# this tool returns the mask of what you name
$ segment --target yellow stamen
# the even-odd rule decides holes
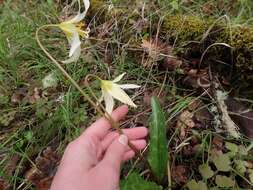
[[[105,80],[101,80],[101,89],[105,91],[107,91],[111,89],[112,87],[112,82],[110,81]]]

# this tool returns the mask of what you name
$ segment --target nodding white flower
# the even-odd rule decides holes
[[[140,86],[133,84],[117,84],[123,77],[126,74],[124,73],[123,73],[111,81],[107,80],[102,80],[100,81],[101,83],[102,96],[100,99],[100,101],[104,100],[105,101],[106,111],[110,114],[112,113],[114,105],[114,98],[120,101],[125,104],[127,104],[133,107],[137,107],[131,99],[124,91],[123,89],[132,89],[139,88]]]
[[[80,48],[81,42],[79,36],[86,38],[90,37],[89,36],[89,33],[90,31],[88,27],[86,30],[81,29],[84,27],[84,24],[81,22],[84,18],[89,8],[90,4],[89,0],[83,0],[85,8],[84,12],[81,13],[80,10],[80,3],[78,0],[79,6],[79,11],[77,15],[73,18],[67,21],[65,21],[57,25],[65,34],[67,38],[70,45],[69,57],[70,58],[62,62],[65,63],[69,63],[77,61],[81,53],[81,46]]]

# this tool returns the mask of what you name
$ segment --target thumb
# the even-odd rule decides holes
[[[127,149],[128,145],[128,137],[125,135],[120,135],[119,138],[115,139],[111,145],[108,148],[104,156],[103,161],[103,162],[107,163],[111,163],[109,164],[115,168],[113,168],[116,172],[120,172],[120,166],[123,159],[124,154]]]

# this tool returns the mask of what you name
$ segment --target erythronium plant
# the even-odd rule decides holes
[[[104,100],[106,108],[106,111],[111,114],[113,110],[114,104],[114,98],[120,101],[125,104],[127,104],[133,107],[137,107],[131,99],[124,91],[123,89],[132,89],[139,88],[140,86],[133,84],[117,84],[123,77],[126,73],[124,73],[120,75],[113,80],[112,81],[108,80],[100,80],[101,89],[102,93],[102,98],[101,96],[100,101]]]
[[[69,59],[64,62],[66,63],[78,60],[80,50],[79,35],[83,36],[87,36],[89,31],[85,31],[81,30],[81,25],[77,22],[82,20],[85,16],[90,4],[89,0],[83,0],[85,7],[85,11],[82,13],[80,13],[80,0],[78,0],[79,6],[79,12],[77,16],[70,20],[59,24],[51,24],[42,26],[36,30],[36,38],[37,42],[40,47],[48,57],[58,68],[62,73],[82,95],[98,112],[101,116],[104,116],[110,123],[112,127],[113,128],[118,131],[119,134],[123,134],[123,132],[120,127],[118,123],[114,121],[110,114],[102,107],[104,106],[97,106],[97,105],[84,91],[78,84],[67,72],[62,66],[44,47],[41,42],[39,38],[39,31],[44,28],[49,27],[60,27],[65,33],[68,39],[71,44],[70,55],[72,55]],[[129,141],[128,143],[129,147],[137,153],[138,153],[137,150],[133,144]],[[123,76],[118,80],[119,81]],[[78,33],[78,37],[77,39],[77,35]],[[89,85],[88,88],[90,89]],[[75,3],[76,0],[74,0]],[[96,98],[94,95],[93,96]]]

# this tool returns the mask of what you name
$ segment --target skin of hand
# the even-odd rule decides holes
[[[123,130],[124,135],[120,135],[116,132],[110,130],[112,125],[104,118],[100,118],[82,133],[80,137],[73,141],[67,146],[56,174],[54,178],[50,190],[119,190],[120,171],[121,163],[130,159],[135,156],[135,152],[128,147],[128,141],[130,140],[138,150],[145,148],[146,144],[145,137],[147,136],[148,132],[147,128],[143,127],[139,127]],[[116,122],[124,118],[128,111],[128,107],[124,105],[116,109],[112,114],[112,117]]]

